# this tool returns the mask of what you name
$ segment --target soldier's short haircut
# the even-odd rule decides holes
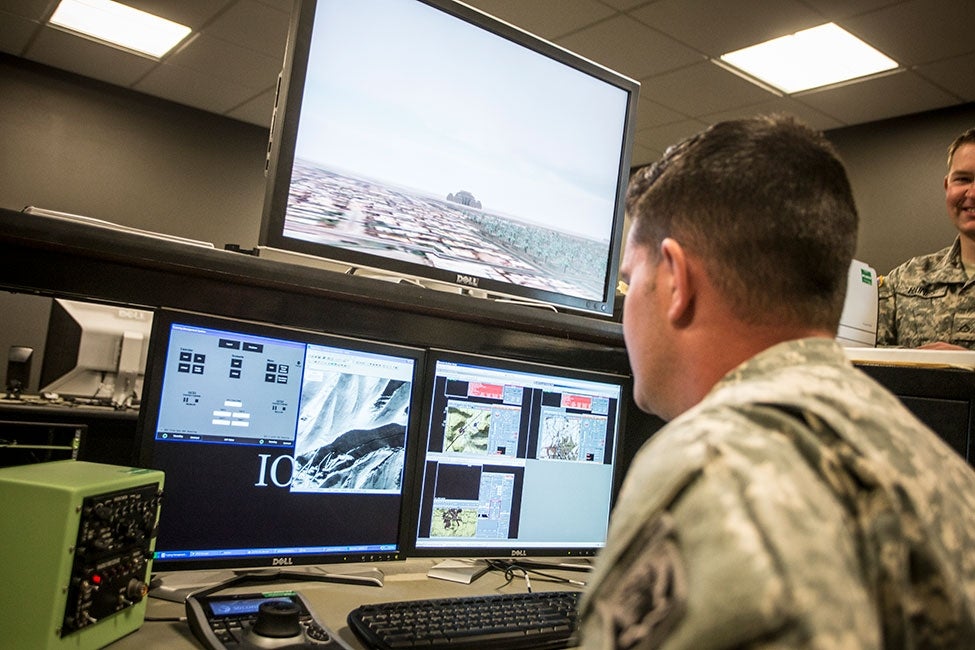
[[[655,251],[663,239],[670,236],[703,260],[710,279],[726,297],[736,316],[746,323],[791,324],[836,329],[842,312],[849,267],[856,245],[858,217],[847,174],[834,149],[823,136],[788,116],[765,116],[718,123],[668,150],[659,162],[633,173],[626,198],[627,213],[632,219],[632,240]]]
[[[947,153],[947,168],[950,169],[954,155],[958,148],[964,144],[968,144],[975,143],[975,127],[974,127],[967,130],[955,138],[949,146]]]

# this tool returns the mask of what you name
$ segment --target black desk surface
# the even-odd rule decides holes
[[[60,297],[107,301],[151,309],[167,307],[426,347],[457,347],[467,351],[629,373],[620,324],[612,320],[495,301],[359,276],[354,276],[227,251],[161,240],[136,234],[0,209],[0,288]]]

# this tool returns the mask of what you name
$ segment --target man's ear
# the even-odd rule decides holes
[[[667,318],[676,325],[685,325],[693,315],[694,297],[695,288],[693,282],[686,253],[680,243],[671,238],[665,238],[660,245],[662,261],[668,273],[670,300],[667,310]]]

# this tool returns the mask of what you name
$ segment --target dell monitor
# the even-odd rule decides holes
[[[612,502],[617,488],[617,464],[624,416],[623,407],[631,382],[626,376],[433,350],[429,351],[422,442],[417,451],[411,531],[413,555],[456,558],[500,558],[577,564],[576,559],[592,557],[605,545]],[[430,575],[465,582],[485,568],[483,563],[435,566]]]
[[[40,393],[55,394],[64,399],[109,405],[119,408],[137,405],[141,396],[144,370],[146,365],[153,315],[150,311],[121,306],[62,299],[52,301],[40,378]]]
[[[272,127],[268,161],[268,182],[260,236],[260,255],[325,266],[343,272],[357,271],[477,296],[542,304],[561,310],[612,317],[617,284],[625,194],[637,105],[638,83],[457,1],[431,0],[300,0],[296,5]]]
[[[140,424],[142,440],[141,465],[166,472],[166,493],[154,555],[154,570],[249,568],[401,559],[404,474],[419,393],[416,388],[424,354],[421,350],[268,325],[165,310],[157,314]]]

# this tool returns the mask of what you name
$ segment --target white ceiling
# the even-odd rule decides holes
[[[973,0],[467,0],[469,4],[642,82],[633,165],[654,161],[667,146],[717,120],[764,112],[788,111],[816,128],[825,130],[975,101],[975,39],[970,35]],[[266,127],[269,123],[274,89],[285,45],[291,0],[123,0],[129,4],[192,27],[192,39],[159,62],[109,48],[43,25],[58,0],[0,0],[0,51],[130,89]],[[879,78],[780,98],[709,62],[720,54],[832,20],[898,61],[903,68]]]

